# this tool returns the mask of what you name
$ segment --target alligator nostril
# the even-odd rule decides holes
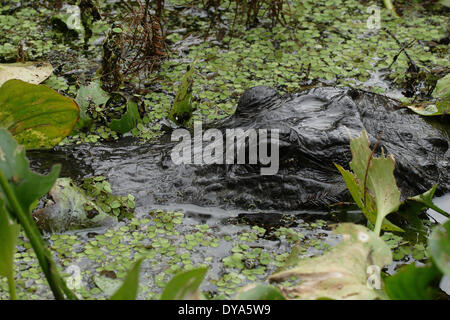
[[[444,140],[445,139],[433,138],[430,138],[426,139],[430,144],[436,148],[437,148],[442,151],[445,152],[447,151],[449,146],[448,145],[448,141]]]
[[[358,97],[359,99],[360,93],[358,90],[354,89],[350,89],[347,94],[354,100],[356,100]]]

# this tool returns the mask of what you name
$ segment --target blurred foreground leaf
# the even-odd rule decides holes
[[[429,265],[422,267],[418,267],[413,263],[402,267],[392,276],[385,278],[385,290],[389,297],[394,300],[429,300],[433,299],[438,287],[435,282],[439,285],[440,273],[435,266]]]
[[[14,276],[13,272],[14,268],[13,262],[14,260],[14,255],[16,251],[16,242],[19,232],[20,228],[18,224],[11,222],[9,216],[4,207],[4,203],[0,198],[0,277],[6,277],[8,281],[11,299],[15,299],[15,291]]]
[[[449,277],[450,277],[450,220],[443,224],[444,225],[439,225],[434,228],[429,241],[429,250],[433,261],[442,273]]]
[[[110,299],[113,300],[136,300],[138,292],[139,284],[139,279],[140,267],[143,261],[142,259],[137,261],[128,274],[122,285],[115,293]]]
[[[198,290],[205,277],[208,270],[207,268],[199,268],[191,270],[182,272],[175,275],[168,283],[162,293],[161,300],[200,300],[200,294]]]
[[[273,282],[279,282],[301,280],[299,285],[281,286],[281,290],[287,299],[320,299],[324,298],[340,300],[347,299],[377,299],[384,298],[382,291],[373,289],[379,285],[381,289],[381,283],[375,280],[373,286],[368,284],[368,279],[373,271],[379,271],[385,266],[392,262],[392,254],[386,243],[377,235],[363,226],[347,223],[339,225],[334,232],[343,235],[343,240],[335,247],[323,255],[299,260],[294,267],[277,273],[268,278]]]

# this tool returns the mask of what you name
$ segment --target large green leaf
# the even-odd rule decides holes
[[[414,263],[407,265],[398,270],[396,274],[385,279],[385,290],[390,299],[397,300],[428,300],[433,299],[436,292],[441,274],[434,265],[429,265],[422,267],[416,267]]]
[[[365,216],[372,225],[376,225],[376,212],[374,208],[373,201],[371,197],[367,197],[364,205],[363,200],[363,187],[356,178],[353,173],[344,169],[344,168],[337,164],[335,164],[338,169],[342,175],[349,191],[358,207],[360,208]],[[382,225],[382,229],[388,231],[394,231],[401,232],[404,230],[396,226],[386,219],[385,218]]]
[[[113,300],[136,300],[138,292],[139,286],[139,279],[140,267],[143,261],[142,259],[137,261],[133,267],[129,272],[121,287],[120,287],[110,299]]]
[[[0,128],[0,169],[9,181],[10,186],[25,212],[28,213],[32,204],[40,199],[44,195],[49,192],[58,177],[60,170],[60,166],[54,166],[49,174],[46,176],[34,173],[29,168],[29,162],[25,155],[25,151],[23,147],[17,143],[9,132],[5,128]],[[0,198],[4,199],[2,191],[0,192]]]
[[[349,163],[353,173],[347,171],[337,164],[336,166],[343,176],[347,186],[355,202],[361,209],[369,221],[375,225],[375,232],[378,233],[382,228],[386,230],[397,231],[403,231],[401,228],[397,227],[384,218],[390,213],[397,211],[400,205],[400,192],[396,184],[394,174],[395,162],[392,156],[385,156],[383,151],[380,158],[373,157],[368,138],[367,132],[363,131],[360,137],[355,139],[351,139],[350,146],[352,153],[352,161]]]
[[[48,87],[41,85],[34,85],[18,80],[8,80],[0,89],[0,127],[6,128],[13,134],[17,141],[27,149],[49,149],[56,145],[71,132],[78,120],[79,116],[79,109],[76,103],[71,99],[63,96]]]
[[[9,216],[4,207],[4,203],[0,198],[0,277],[7,277],[10,287],[10,294],[13,299],[15,295],[13,286],[14,286],[13,264],[15,251],[16,251],[16,241],[18,236],[19,230],[19,225],[10,221]]]
[[[434,262],[441,271],[444,274],[448,277],[450,277],[450,221],[448,221],[442,225],[436,226],[433,231],[429,240],[429,250],[432,258]]]
[[[375,299],[384,298],[382,291],[371,288],[367,283],[369,277],[368,268],[381,270],[385,266],[392,262],[392,253],[384,241],[375,233],[360,225],[347,223],[339,225],[334,232],[343,235],[343,240],[329,252],[323,255],[299,260],[295,266],[272,275],[268,279],[273,282],[282,282],[297,279],[301,280],[300,285],[281,286],[281,290],[287,299],[318,299],[325,298],[341,300],[346,299]]]
[[[0,87],[7,81],[12,79],[21,80],[33,84],[37,84],[41,83],[47,79],[53,72],[53,68],[51,64],[43,62],[25,62],[27,63],[22,63],[0,64]]]
[[[237,300],[285,300],[285,298],[282,294],[279,289],[269,285],[264,285],[251,285],[242,289],[235,298]]]
[[[199,268],[191,270],[182,272],[175,275],[167,284],[165,288],[162,293],[161,300],[196,300],[200,299],[200,295],[198,290],[202,282],[205,277],[208,270],[207,268]]]

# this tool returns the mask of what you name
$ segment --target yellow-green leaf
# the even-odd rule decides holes
[[[361,209],[371,223],[375,223],[375,232],[378,233],[383,225],[385,230],[399,231],[403,231],[401,228],[397,227],[385,219],[388,214],[397,211],[400,205],[400,192],[396,184],[394,175],[395,159],[391,156],[385,156],[383,151],[380,158],[373,157],[368,138],[367,132],[363,131],[360,137],[355,139],[351,139],[350,146],[352,153],[352,160],[349,165],[354,174],[345,170],[341,167],[337,166],[343,176],[349,190],[356,203]]]
[[[23,145],[26,149],[50,149],[56,145],[72,131],[79,118],[79,109],[76,103],[72,99],[62,96],[55,91],[43,85],[34,85],[18,80],[9,80],[0,87],[0,127],[4,127],[10,131],[18,142]]]
[[[436,85],[435,89],[432,94],[435,99],[440,99],[433,104],[431,103],[425,104],[427,103],[416,105],[408,106],[408,108],[414,112],[423,116],[433,116],[448,115],[450,111],[450,74],[448,74],[439,80]]]
[[[449,100],[450,98],[450,74],[447,74],[447,75],[439,80],[438,81],[435,88],[433,92],[433,97],[438,98],[445,100]]]
[[[355,202],[358,207],[360,208],[367,219],[372,225],[376,224],[377,217],[375,209],[375,206],[371,197],[366,197],[366,202],[364,206],[363,199],[363,187],[359,185],[357,180],[353,173],[344,169],[344,168],[337,164],[335,164],[338,169],[343,177],[347,187]],[[385,219],[383,220],[382,229],[388,231],[403,232],[404,230],[391,223],[389,220]]]

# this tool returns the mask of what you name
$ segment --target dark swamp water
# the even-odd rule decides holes
[[[339,238],[330,231],[328,224],[345,221],[365,223],[360,211],[330,206],[338,202],[351,200],[334,162],[347,167],[351,157],[349,146],[349,134],[354,138],[366,129],[373,147],[380,135],[380,145],[396,159],[396,179],[404,197],[419,194],[439,183],[438,196],[446,195],[443,206],[448,205],[449,181],[449,125],[438,121],[431,123],[405,109],[399,107],[395,101],[367,92],[342,88],[318,88],[292,96],[279,96],[275,90],[265,87],[256,87],[247,91],[241,98],[235,115],[217,123],[203,125],[205,129],[213,127],[223,132],[229,128],[279,129],[279,151],[280,161],[278,174],[270,176],[260,176],[261,165],[175,165],[169,155],[176,143],[170,141],[170,131],[155,144],[143,144],[130,137],[121,138],[120,142],[59,147],[52,151],[28,153],[33,169],[45,173],[53,164],[62,163],[62,176],[77,180],[90,175],[104,175],[110,182],[115,194],[133,194],[136,198],[136,218],[150,217],[148,213],[158,209],[183,212],[185,218],[179,228],[180,234],[189,234],[197,225],[207,224],[219,239],[218,246],[192,253],[192,261],[201,262],[212,256],[210,281],[224,273],[222,261],[233,245],[223,239],[229,237],[236,242],[248,227],[259,226],[267,229],[283,227],[291,228],[311,241],[318,241],[329,246],[336,244]],[[258,238],[252,246],[275,252],[290,252],[293,243],[266,236]],[[145,268],[145,280],[151,291],[158,291],[154,275],[171,264],[163,259],[156,265],[150,262]],[[75,232],[81,241],[88,241],[92,234],[108,234],[108,228]],[[87,258],[78,263],[85,269],[93,269],[96,265]],[[320,253],[323,248],[316,245],[307,249],[306,256]],[[257,278],[263,279],[277,268],[273,265]],[[203,289],[215,292],[216,286],[209,283]],[[119,223],[116,227],[127,226],[127,221]],[[324,225],[314,223],[318,218]]]

